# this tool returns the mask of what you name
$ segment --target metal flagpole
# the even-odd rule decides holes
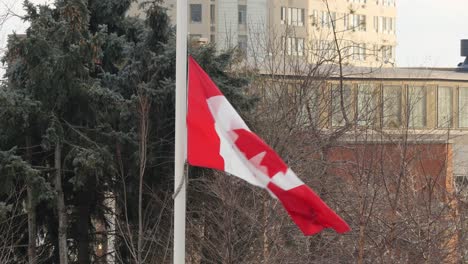
[[[187,37],[188,15],[187,0],[177,0],[177,20],[176,24],[177,28],[176,43],[176,99],[175,138],[175,176],[174,189],[175,193],[174,202],[174,237],[173,264],[185,264],[185,236],[186,214],[186,186],[187,182],[184,182],[184,169],[186,153],[187,132],[186,125],[186,118],[187,78]]]

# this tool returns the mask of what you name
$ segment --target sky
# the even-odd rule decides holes
[[[397,38],[398,44],[396,50],[396,56],[397,66],[404,67],[454,67],[465,59],[460,56],[460,39],[468,38],[468,0],[397,0]],[[12,17],[6,21],[5,25],[0,26],[0,48],[5,46],[7,35],[14,31],[22,34],[28,25],[24,25],[18,17]],[[18,14],[22,14],[22,0],[0,0],[0,23],[1,21],[1,15],[9,8]],[[53,2],[53,0],[32,0],[33,3],[38,3]]]
[[[396,51],[397,66],[432,67],[454,67],[465,59],[460,56],[460,40],[464,38],[468,39],[468,0],[397,0],[397,39],[398,43]]]

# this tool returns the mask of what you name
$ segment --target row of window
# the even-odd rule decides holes
[[[280,19],[281,23],[281,24],[285,24],[295,26],[304,26],[305,16],[305,9],[301,8],[281,7]]]
[[[332,12],[313,10],[312,15],[312,25],[317,27],[326,28],[332,28],[332,23],[339,23],[340,20],[342,20],[344,29],[348,30],[359,31],[363,32],[367,31],[367,19],[366,15],[354,14],[338,14],[338,20],[336,12]],[[390,17],[374,16],[374,31],[378,33],[395,34],[395,19]]]
[[[369,84],[357,84],[357,93],[353,93],[352,85],[346,83],[343,87],[343,105],[347,116],[349,120],[356,120],[358,125],[366,126],[378,123],[379,113],[383,126],[387,128],[396,128],[407,125],[402,122],[407,122],[408,127],[413,128],[423,128],[427,127],[428,119],[427,107],[428,103],[427,92],[427,87],[421,86],[408,86],[405,91],[401,86],[389,85],[384,85],[381,90]],[[436,105],[437,109],[437,127],[442,128],[449,128],[454,127],[454,113],[458,113],[458,128],[468,128],[468,87],[460,87],[458,90],[458,109],[454,110],[453,100],[456,89],[448,86],[439,86],[437,89]],[[343,126],[345,122],[341,105],[341,90],[339,84],[332,84],[332,126]],[[406,92],[405,100],[402,96]]]
[[[377,5],[388,6],[396,6],[396,0],[376,0]]]
[[[395,29],[395,19],[390,17],[381,17],[375,16],[374,19],[374,28],[375,32],[380,33],[394,34],[396,30]]]
[[[298,56],[304,56],[305,43],[305,39],[303,38],[289,37],[282,37],[282,45],[283,45],[282,49],[283,51],[284,49],[287,54],[287,55]]]
[[[203,17],[202,12],[203,8],[202,4],[190,4],[190,21],[192,24],[197,23],[202,23]],[[245,5],[238,5],[238,24],[241,25],[246,25],[247,21],[247,6]],[[216,12],[215,5],[211,3],[210,8],[210,24],[214,24],[216,20]]]
[[[349,57],[350,57],[354,60],[362,61],[366,61],[370,57],[377,61],[390,62],[394,60],[394,46],[388,45],[368,45],[364,43],[356,44],[352,45],[347,49],[344,50],[344,54]]]
[[[372,58],[376,61],[390,62],[394,60],[394,46],[388,45],[370,45],[363,43],[341,43],[342,47],[342,55],[346,58],[351,59],[357,61],[366,61],[370,58]],[[336,49],[336,45],[334,41],[319,40],[321,41],[315,41],[312,49],[312,53],[318,56],[329,59],[333,59],[337,57]]]
[[[375,1],[377,5],[388,6],[396,6],[396,0],[373,0]],[[348,0],[348,2],[354,3],[358,3],[365,4],[369,1],[366,0]]]

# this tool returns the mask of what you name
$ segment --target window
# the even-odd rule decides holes
[[[378,16],[374,16],[374,29],[377,34],[379,31],[379,18]]]
[[[318,26],[319,24],[318,12],[317,10],[313,10],[312,15],[312,26]]]
[[[375,32],[380,33],[392,34],[395,33],[395,19],[391,17],[380,17],[376,16],[378,17],[374,17],[374,28]]]
[[[419,86],[410,86],[408,89],[408,107],[409,121],[408,123],[409,127],[417,128],[421,128],[426,126],[426,94],[425,87]]]
[[[382,54],[382,58],[385,63],[392,62],[393,60],[393,53],[394,47],[392,46],[382,46],[381,48]]]
[[[358,116],[357,124],[363,126],[368,125],[372,125],[375,118],[376,107],[375,96],[375,89],[369,84],[358,84],[357,107],[357,118]]]
[[[319,94],[318,89],[311,89],[310,91],[305,93],[303,97],[300,100],[300,104],[301,110],[298,117],[298,121],[300,125],[307,126],[313,125],[318,126],[319,120],[319,111],[320,107],[318,97],[319,99]]]
[[[393,18],[388,18],[387,25],[387,31],[389,34],[393,33]]]
[[[245,35],[239,35],[238,38],[238,46],[240,50],[244,52],[245,55],[247,51],[247,36]]]
[[[344,28],[346,29],[350,29],[350,22],[349,24],[350,15],[348,14],[344,14],[343,20],[344,24]]]
[[[389,128],[397,128],[401,126],[401,120],[402,98],[402,91],[400,86],[384,86],[383,89],[383,116],[382,114],[383,120],[383,126]]]
[[[190,17],[191,23],[201,23],[202,21],[202,5],[200,4],[190,4]]]
[[[214,34],[211,34],[210,37],[210,41],[211,43],[215,43],[216,39]]]
[[[363,44],[354,44],[352,48],[352,56],[353,60],[360,61],[365,61],[367,53],[366,44],[362,43]]]
[[[377,31],[380,33],[384,32],[383,31],[384,17],[378,17],[378,27]]]
[[[396,6],[396,1],[394,0],[377,0],[377,5],[382,4],[380,5],[387,6]]]
[[[286,11],[287,11],[286,7],[281,7],[281,13],[280,17],[281,21],[281,24],[286,24],[286,16],[287,18]]]
[[[295,38],[289,37],[288,36],[286,45],[287,53],[288,55],[299,56],[303,56],[304,54],[304,39],[302,38]]]
[[[212,4],[210,6],[210,20],[211,24],[214,24],[215,22],[215,6],[216,5]]]
[[[333,60],[337,56],[335,43],[332,41],[321,40],[319,41],[314,41],[313,52],[313,54],[317,56],[318,58],[328,60]]]
[[[332,97],[332,125],[333,127],[345,125],[345,120],[342,109],[341,104],[341,98],[343,98],[343,104],[348,120],[352,120],[353,111],[352,110],[353,101],[352,90],[351,85],[347,84],[343,84],[343,94],[341,94],[340,84],[333,84],[331,93]]]
[[[459,127],[462,128],[468,128],[468,87],[460,87],[459,90],[459,110],[458,108],[459,116]]]
[[[305,11],[304,9],[296,8],[288,8],[288,14],[287,12],[288,18],[288,25],[299,26],[303,26],[304,24],[304,19]]]
[[[247,15],[247,6],[245,5],[239,5],[238,8],[238,21],[239,25],[246,25]]]
[[[332,22],[333,23],[335,23],[336,19],[336,13],[334,12],[321,11],[321,15],[320,20],[321,27],[328,28],[332,28],[333,26]]]
[[[366,44],[361,44],[360,47],[359,58],[361,61],[365,61],[366,59]]]
[[[453,100],[452,92],[452,88],[450,87],[439,87],[438,90],[438,127],[452,127],[452,98]]]
[[[299,56],[303,56],[304,54],[304,39],[302,38],[298,38],[297,41],[297,55]]]
[[[366,25],[366,16],[364,15],[359,15],[359,31],[365,31],[367,30]]]
[[[348,19],[346,15],[345,17],[345,24],[348,26],[345,28],[355,31],[366,31],[366,16],[364,15],[351,14]]]

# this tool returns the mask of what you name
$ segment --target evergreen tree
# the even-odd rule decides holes
[[[10,40],[4,62],[8,63],[6,84],[0,88],[0,171],[5,167],[11,180],[32,190],[24,196],[28,212],[28,235],[30,262],[65,263],[69,261],[81,263],[102,262],[106,256],[98,252],[95,245],[115,246],[115,255],[126,263],[159,263],[171,256],[161,253],[170,245],[172,216],[170,199],[173,188],[175,42],[174,33],[165,10],[157,0],[146,4],[147,20],[125,17],[131,0],[57,0],[53,6],[36,6],[25,0],[26,18],[30,25],[25,36],[15,36]],[[230,100],[241,109],[248,109],[254,102],[244,96],[241,88],[249,84],[247,79],[228,74],[234,53],[217,54],[213,46],[192,48],[192,53],[213,77]],[[44,242],[34,245],[37,238]],[[3,193],[12,192],[8,187]],[[114,199],[116,204],[108,205]]]

